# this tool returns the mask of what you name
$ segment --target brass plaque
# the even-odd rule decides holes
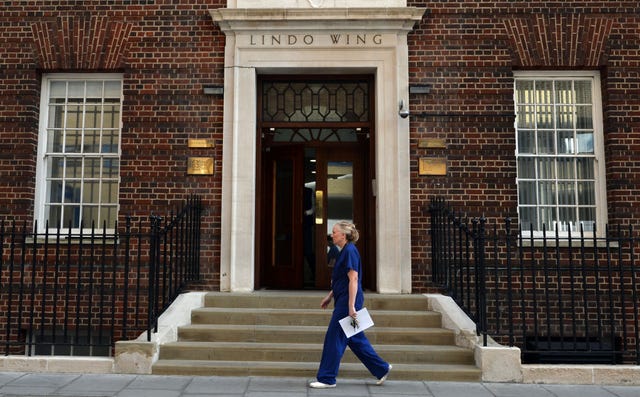
[[[444,139],[430,138],[426,138],[428,139],[420,139],[418,143],[418,147],[421,148],[446,148],[446,143]]]
[[[447,169],[446,158],[419,158],[419,175],[446,175]]]
[[[211,157],[188,157],[188,168],[187,173],[190,175],[212,175],[214,170],[213,166],[214,164],[214,159]]]
[[[191,148],[211,148],[215,147],[215,141],[212,139],[190,139],[192,138],[188,139],[188,147]]]

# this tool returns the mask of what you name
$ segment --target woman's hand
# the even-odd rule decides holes
[[[355,319],[356,319],[357,315],[357,313],[355,309],[355,307],[350,305],[349,310],[349,316]]]
[[[333,296],[333,294],[331,291],[327,296],[322,299],[321,304],[321,308],[324,309],[330,304]]]

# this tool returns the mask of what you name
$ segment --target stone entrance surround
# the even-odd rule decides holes
[[[407,34],[424,15],[426,9],[406,7],[406,1],[381,1],[379,7],[371,8],[369,1],[288,0],[284,1],[231,1],[227,8],[210,10],[211,16],[226,35],[225,57],[223,178],[221,256],[220,282],[222,291],[243,292],[253,291],[255,278],[256,204],[256,83],[258,74],[326,74],[365,73],[374,75],[376,88],[375,123],[376,168],[375,172],[377,260],[377,288],[379,293],[411,293],[409,158],[409,121],[398,116],[400,100],[408,104],[408,59]]]

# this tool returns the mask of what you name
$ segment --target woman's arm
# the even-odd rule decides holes
[[[333,291],[331,290],[326,297],[325,296],[321,302],[321,308],[324,309],[328,306],[331,301],[333,297]]]
[[[349,298],[348,302],[349,306],[349,316],[354,317],[355,319],[356,313],[355,306],[355,302],[358,289],[358,272],[354,270],[350,270],[348,273],[349,283],[348,287],[349,293]]]

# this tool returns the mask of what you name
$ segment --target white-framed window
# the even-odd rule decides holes
[[[106,221],[107,229],[113,230],[118,212],[118,195],[120,178],[122,86],[122,74],[92,74],[48,74],[43,76],[41,96],[35,209],[39,232],[44,231],[46,222],[51,230],[60,226],[66,232],[70,226],[73,231],[78,231],[82,225],[86,231],[94,225],[97,230],[101,230]]]
[[[603,232],[607,220],[605,170],[600,80],[598,72],[515,72],[514,96],[516,115],[516,143],[518,206],[520,224],[526,232],[533,230],[535,236],[546,230],[548,235],[555,235],[556,230],[563,236],[580,234],[581,227],[587,235]]]

